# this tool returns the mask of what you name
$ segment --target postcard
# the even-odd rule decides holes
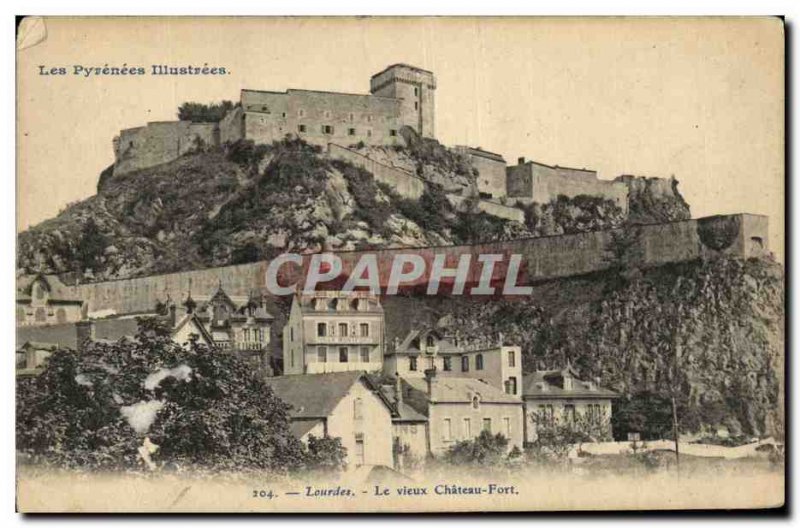
[[[289,17],[42,17],[17,20],[16,510],[26,513],[145,512],[287,513],[564,512],[611,510],[736,510],[781,508],[785,502],[784,27],[781,18]]]

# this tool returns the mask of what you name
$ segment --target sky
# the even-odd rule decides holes
[[[741,212],[769,215],[770,248],[783,261],[784,187],[784,82],[783,29],[779,19],[461,18],[151,18],[70,19],[47,18],[45,41],[18,52],[17,230],[21,230],[53,216],[70,203],[94,195],[99,173],[113,162],[112,139],[122,129],[175,118],[178,105],[186,101],[237,100],[241,88],[276,90],[299,88],[368,93],[370,76],[392,63],[408,63],[433,71],[436,78],[436,138],[446,145],[467,144],[500,153],[512,164],[521,156],[545,163],[598,170],[600,179],[612,179],[621,174],[677,178],[694,217]],[[190,65],[226,67],[225,76],[72,76],[73,65],[106,66]],[[41,68],[66,67],[68,75],[41,75]]]

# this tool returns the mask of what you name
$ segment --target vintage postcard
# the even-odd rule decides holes
[[[781,18],[119,17],[28,17],[17,21],[16,500],[18,512],[412,512],[773,509],[785,504],[784,242],[784,27]]]

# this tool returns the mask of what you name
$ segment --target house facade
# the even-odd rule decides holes
[[[319,291],[311,293],[299,293],[294,296],[288,322],[283,331],[283,364],[284,374],[289,375],[353,371],[381,371],[383,364],[384,338],[384,311],[377,296],[366,292]]]
[[[379,388],[372,384],[365,374],[355,371],[329,373],[272,377],[265,380],[278,397],[292,406],[290,412],[292,433],[302,441],[307,441],[309,436],[321,437],[328,436],[341,439],[342,444],[347,450],[347,468],[375,465],[394,466],[392,449],[394,408]]]
[[[558,370],[537,371],[525,376],[522,396],[525,407],[525,442],[532,442],[536,440],[540,429],[560,425],[578,428],[597,441],[611,439],[612,435],[611,423],[612,403],[619,395],[613,391],[600,387],[598,382],[578,379],[577,372],[568,364],[564,369]]]

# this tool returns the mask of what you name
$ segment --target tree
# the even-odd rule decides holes
[[[97,270],[100,263],[100,259],[108,243],[107,237],[103,234],[93,218],[89,218],[83,226],[80,238],[77,245],[76,256],[77,263],[81,272],[87,269]]]
[[[332,472],[340,471],[346,467],[347,449],[341,445],[341,438],[325,436],[318,438],[313,435],[309,435],[307,443],[306,468],[313,471]]]
[[[224,100],[219,103],[206,104],[191,102],[186,102],[181,105],[178,110],[178,119],[182,121],[203,122],[209,123],[218,122],[231,110],[235,107],[234,103],[228,100]]]
[[[471,440],[467,440],[461,441],[450,447],[444,457],[445,461],[453,465],[467,465],[494,466],[501,462],[507,450],[509,440],[501,434],[492,435],[489,431],[483,430],[478,437]]]
[[[153,466],[166,468],[199,467],[236,471],[251,469],[282,471],[302,467],[305,461],[303,445],[292,436],[289,427],[288,406],[276,397],[265,383],[254,375],[251,368],[233,355],[220,353],[197,343],[182,347],[171,341],[168,329],[154,319],[143,319],[135,340],[122,340],[114,344],[92,343],[79,354],[66,348],[51,355],[43,372],[38,376],[18,383],[17,412],[17,448],[37,461],[63,467],[115,470],[141,467],[144,461],[140,451],[144,445],[155,444],[157,450],[152,455]]]
[[[637,226],[628,226],[611,232],[611,239],[606,249],[605,260],[613,274],[612,288],[618,289],[640,278],[641,274],[640,268],[644,259],[644,254],[641,239],[641,228]]]
[[[566,459],[570,451],[576,447],[580,451],[583,443],[611,440],[611,431],[610,418],[606,413],[594,414],[576,412],[568,420],[561,416],[552,416],[548,414],[538,413],[531,414],[531,421],[536,433],[536,439],[527,446],[529,456],[539,461],[562,461]]]

